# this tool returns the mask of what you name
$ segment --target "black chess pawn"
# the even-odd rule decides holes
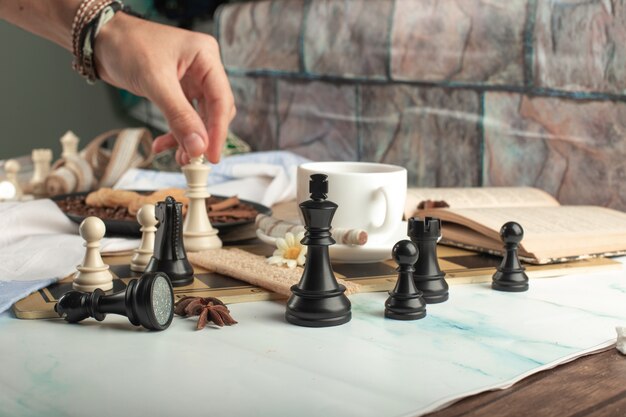
[[[310,176],[309,189],[311,199],[299,204],[305,223],[305,236],[301,243],[307,246],[307,255],[303,274],[299,283],[291,287],[292,294],[287,303],[285,319],[292,324],[309,327],[326,327],[340,325],[351,320],[351,304],[345,294],[345,287],[337,282],[331,266],[328,247],[335,243],[330,232],[332,219],[338,207],[335,203],[326,200],[328,189],[327,175],[315,174]]]
[[[419,252],[419,257],[414,266],[416,271],[413,274],[414,279],[417,289],[423,293],[423,297],[426,303],[431,304],[444,302],[449,299],[448,285],[445,279],[445,274],[440,268],[437,255],[437,244],[441,236],[441,222],[439,218],[427,217],[423,219],[416,217],[408,219],[408,237],[417,245]]]
[[[502,227],[500,231],[500,236],[504,244],[505,253],[502,261],[496,272],[492,278],[492,288],[499,291],[516,292],[520,292],[527,291],[529,287],[529,281],[528,277],[524,271],[525,269],[521,264],[518,257],[518,247],[523,238],[524,232],[522,226],[515,222],[507,222]]]
[[[392,257],[398,265],[398,279],[395,288],[389,292],[389,296],[385,303],[385,317],[400,320],[415,320],[420,319],[426,316],[426,305],[421,292],[416,287],[413,279],[414,265],[417,261],[419,256],[419,252],[417,247],[411,240],[401,240],[395,244],[392,250]]]
[[[173,286],[177,287],[187,285],[193,282],[193,268],[187,258],[182,237],[182,225],[183,221],[182,210],[182,204],[169,195],[165,200],[157,203],[155,210],[155,215],[159,222],[155,238],[154,253],[144,271],[147,272],[164,272],[169,278]]]
[[[164,273],[144,273],[140,279],[131,280],[125,290],[111,295],[106,295],[100,288],[91,293],[76,291],[71,291],[63,295],[55,305],[54,310],[67,321],[73,323],[92,317],[99,321],[103,321],[107,314],[119,314],[127,317],[132,324],[136,326],[140,325],[151,330],[163,330],[169,327],[172,320],[174,308],[173,291],[170,281]]]

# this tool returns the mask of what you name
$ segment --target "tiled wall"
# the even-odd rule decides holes
[[[360,160],[393,163],[407,167],[412,186],[535,185],[550,192],[563,203],[591,203],[626,209],[626,0],[275,0],[228,5],[219,12],[217,34],[236,99],[238,114],[231,128],[258,149],[289,149],[315,160]]]

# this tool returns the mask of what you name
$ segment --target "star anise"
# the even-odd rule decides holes
[[[225,325],[229,326],[238,323],[232,317],[229,310],[222,301],[214,297],[199,297],[185,296],[176,302],[174,312],[184,317],[191,316],[199,316],[197,324],[197,330],[203,329],[209,320],[218,326],[222,327]]]

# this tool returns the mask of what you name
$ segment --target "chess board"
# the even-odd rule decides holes
[[[244,302],[280,299],[282,296],[244,282],[206,270],[194,265],[195,277],[194,282],[187,286],[174,288],[175,301],[187,295],[204,297],[208,296],[217,297],[226,304]],[[498,257],[446,246],[438,246],[439,265],[446,274],[446,280],[452,287],[456,284],[490,282],[495,269],[502,260]],[[397,279],[396,266],[392,260],[382,262],[365,264],[333,264],[335,275],[339,278],[357,282],[365,292],[387,291],[393,288]],[[13,310],[18,318],[27,319],[58,318],[53,306],[61,296],[72,289],[72,277],[68,276],[58,282],[36,292],[14,304]],[[530,279],[615,269],[620,269],[622,264],[607,258],[594,258],[565,263],[546,265],[526,265],[526,271]],[[104,261],[109,265],[114,277],[113,292],[123,291],[130,280],[140,276],[130,270],[130,253],[114,256],[105,256]],[[259,244],[238,246],[245,250],[261,255],[269,255],[271,250],[270,246]]]

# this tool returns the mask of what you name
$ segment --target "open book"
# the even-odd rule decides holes
[[[503,244],[499,235],[500,228],[508,221],[518,222],[524,228],[524,236],[519,249],[520,258],[531,263],[541,264],[602,255],[626,254],[626,213],[598,206],[562,206],[551,196],[542,190],[526,187],[487,187],[483,188],[414,188],[408,190],[405,216],[430,216],[439,218],[443,221],[442,243],[454,245],[495,254],[503,254]],[[429,200],[439,206],[450,206],[445,208],[428,208],[432,204],[423,204]],[[426,205],[421,210],[416,208]]]

